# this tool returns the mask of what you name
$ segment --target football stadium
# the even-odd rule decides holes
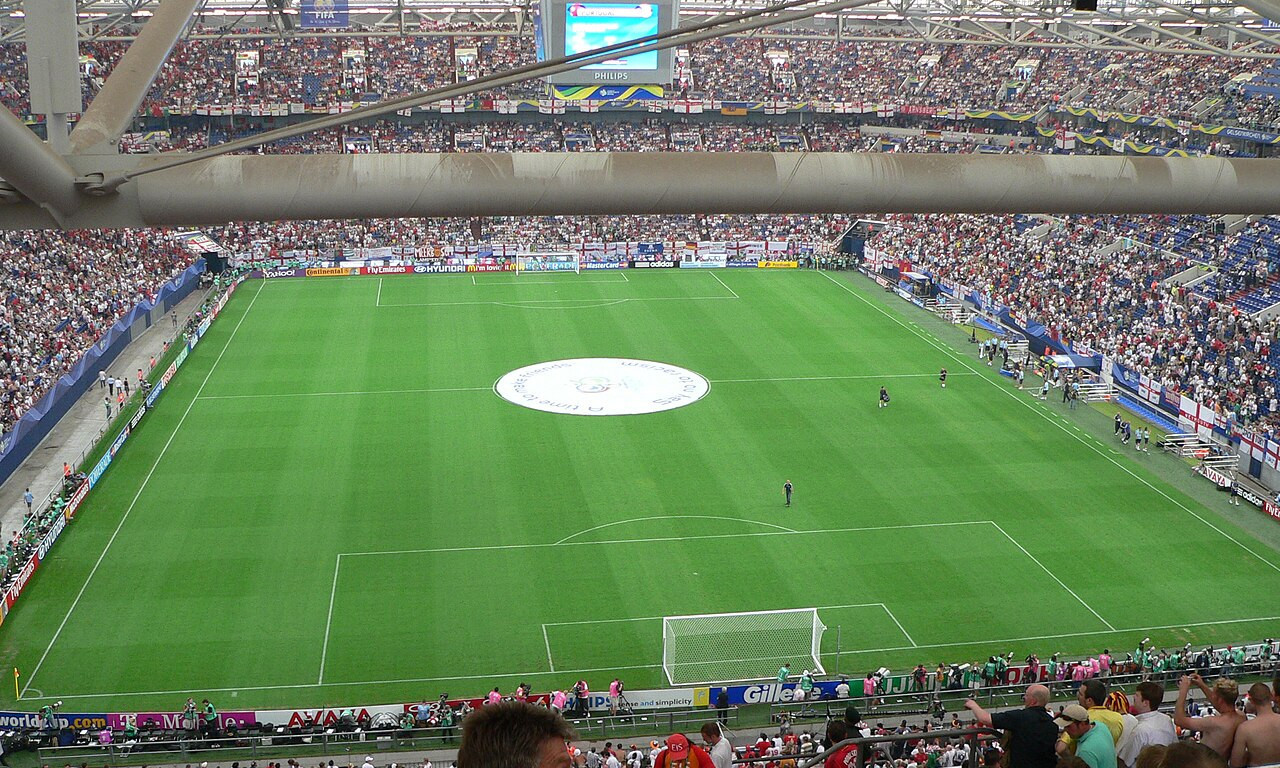
[[[0,755],[9,765],[348,766],[835,767],[1240,768],[1280,763],[1280,160],[1280,4],[881,2],[877,1],[450,4],[424,0],[0,0],[0,269],[2,585]]]

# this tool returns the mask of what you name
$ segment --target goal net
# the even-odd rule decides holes
[[[820,653],[822,632],[826,629],[815,608],[663,617],[663,668],[670,685],[694,685],[772,677],[783,664],[789,663],[797,674],[805,668],[824,674]]]
[[[548,251],[546,252],[525,252],[517,255],[515,265],[515,271],[518,275],[524,273],[571,272],[580,273],[580,258],[578,253],[570,251]]]

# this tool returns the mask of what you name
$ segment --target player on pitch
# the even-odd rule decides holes
[[[787,479],[784,483],[785,507],[791,507],[791,500],[793,489],[792,483]]]
[[[941,388],[946,388],[947,370],[944,366],[940,371],[939,377],[941,384]]]
[[[886,388],[882,386],[879,393],[879,402],[878,407],[882,408],[888,406],[890,398]]]

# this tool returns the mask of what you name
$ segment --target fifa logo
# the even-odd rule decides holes
[[[331,20],[336,19],[336,9],[335,0],[314,0],[313,9],[313,13],[317,18],[322,19]]]

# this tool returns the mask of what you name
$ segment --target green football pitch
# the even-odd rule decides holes
[[[1280,554],[1163,481],[1131,456],[1118,454],[885,303],[872,284],[812,271],[666,270],[547,275],[458,275],[246,281],[112,466],[0,632],[3,659],[22,670],[27,704],[60,697],[73,712],[173,709],[189,694],[214,698],[223,709],[392,702],[513,688],[519,680],[545,691],[585,676],[597,689],[619,672],[633,689],[663,685],[661,616],[816,607],[825,625],[824,664],[855,675],[873,668],[969,661],[993,652],[1130,650],[1146,634],[1158,645],[1235,641],[1275,634]],[[705,377],[710,389],[695,402],[656,414],[586,417],[523,408],[496,395],[494,381],[523,366],[575,358],[623,358],[675,365]],[[795,484],[795,504],[783,508],[783,481]],[[882,384],[893,396],[889,408],[876,407]],[[770,677],[778,665],[766,659],[757,674]]]

